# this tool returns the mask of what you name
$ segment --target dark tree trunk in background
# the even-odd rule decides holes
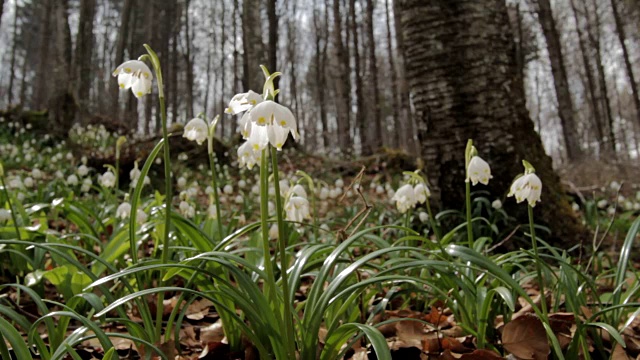
[[[358,34],[357,17],[355,8],[356,2],[355,0],[350,0],[349,10],[350,16],[350,31],[352,34],[354,60],[356,108],[355,124],[358,130],[360,137],[362,155],[367,155],[372,152],[370,144],[371,142],[369,134],[369,130],[366,125],[365,118],[363,91],[363,84],[360,63],[361,65],[359,38]]]
[[[129,22],[135,0],[124,0],[124,2],[120,18],[120,26],[117,37],[116,44],[115,57],[114,66],[118,66],[124,62],[124,53],[126,45],[126,41],[129,33]],[[118,116],[116,109],[119,109],[118,103],[119,97],[119,92],[114,95],[111,108],[112,114]],[[112,88],[118,88],[117,83],[117,79],[114,78],[110,83],[115,84]]]
[[[193,100],[193,88],[194,84],[193,65],[194,59],[191,53],[192,41],[192,37],[190,31],[190,19],[189,12],[190,0],[187,0],[185,4],[185,37],[186,41],[184,58],[185,62],[186,70],[186,93],[187,121],[194,117]]]
[[[292,2],[292,12],[289,19],[287,21],[287,54],[289,61],[290,68],[291,88],[290,92],[291,94],[291,100],[293,108],[293,113],[298,120],[300,116],[300,102],[297,88],[298,88],[297,72],[296,67],[297,69],[297,32],[298,30],[294,20],[297,18],[297,2]],[[305,128],[305,132],[309,129]],[[316,50],[317,52],[317,45]]]
[[[81,0],[79,13],[78,29],[74,59],[74,66],[75,72],[74,76],[75,96],[79,109],[79,115],[83,123],[87,123],[88,108],[90,104],[89,91],[91,87],[91,82],[94,77],[91,70],[92,66],[92,59],[94,42],[93,25],[96,8],[96,0]]]
[[[480,155],[491,165],[493,177],[488,188],[494,196],[503,198],[508,191],[514,177],[523,171],[521,160],[526,159],[534,165],[543,183],[542,203],[535,207],[536,220],[551,226],[555,240],[564,239],[568,244],[584,233],[565,197],[564,191],[529,117],[525,105],[524,92],[516,70],[513,36],[510,32],[506,6],[504,0],[489,0],[480,2],[475,0],[403,0],[401,6],[402,27],[404,36],[407,73],[410,84],[426,173],[430,180],[435,201],[443,208],[450,208],[464,203],[464,152],[467,139],[473,139]],[[526,219],[526,204],[516,205],[511,197],[505,204],[508,213]]]
[[[0,23],[1,25],[1,21],[3,13],[4,6],[5,0],[0,0]]]
[[[325,83],[326,79],[325,74],[326,52],[326,44],[328,41],[328,35],[325,31],[325,37],[320,36],[324,33],[321,31],[319,9],[314,8],[314,13],[313,20],[315,31],[315,55],[314,59],[315,63],[315,81],[317,85],[314,90],[317,92],[318,103],[320,114],[321,127],[322,131],[323,147],[327,150],[330,146],[330,142],[327,119],[326,101],[325,94]],[[324,40],[324,48],[320,45]],[[325,6],[325,15],[328,10]]]
[[[269,27],[268,36],[268,70],[272,73],[278,71],[277,57],[278,49],[278,17],[276,11],[277,0],[267,0],[267,14]],[[279,78],[274,83],[276,90],[278,87]]]
[[[576,0],[570,0],[570,4],[572,9],[576,26],[581,55],[588,88],[587,99],[594,121],[594,126],[596,130],[596,135],[600,150],[602,150],[604,146],[603,142],[604,138],[603,122],[601,108],[597,102],[596,83],[593,74],[590,52],[586,43],[585,39],[578,16],[578,11],[575,4]]]
[[[265,47],[262,39],[261,18],[260,14],[261,4],[261,0],[243,0],[242,25],[243,49],[243,68],[244,72],[243,81],[243,91],[252,90],[261,93],[264,81],[263,74],[259,67],[260,64],[264,64],[265,56]]]
[[[145,13],[146,41],[150,42],[152,47],[157,50],[161,54],[163,53],[163,49],[159,45],[159,37],[156,31],[156,27],[157,21],[154,20],[158,13],[156,0],[150,0],[148,3],[148,7]],[[146,134],[151,135],[151,127],[153,115],[154,96],[145,96],[144,103],[145,108],[143,122],[143,133]]]
[[[338,131],[337,135],[339,148],[345,154],[350,154],[352,147],[350,136],[350,85],[348,68],[349,58],[346,52],[342,37],[342,17],[340,7],[340,0],[333,0],[333,14],[334,18],[333,37],[334,61],[332,65],[335,88],[336,116]]]
[[[371,82],[368,86],[371,91],[371,96],[373,111],[373,116],[371,120],[374,126],[374,132],[373,141],[371,145],[373,152],[376,152],[381,149],[384,144],[383,137],[383,129],[381,115],[381,109],[378,79],[378,72],[376,54],[376,41],[374,33],[374,7],[373,0],[366,0],[366,11],[367,15],[366,28],[368,42],[369,70]]]
[[[53,1],[46,1],[39,4],[40,32],[39,37],[38,64],[35,76],[35,83],[33,101],[33,107],[37,109],[41,109],[45,107],[47,102],[50,73],[48,66],[50,60],[49,57],[51,28],[51,13],[54,5]]]
[[[563,135],[565,142],[567,158],[570,162],[578,160],[584,156],[580,146],[580,140],[577,135],[577,125],[574,113],[574,109],[571,97],[561,43],[559,34],[557,30],[551,7],[550,0],[538,0],[538,18],[541,25],[546,42],[549,55],[558,105],[558,113],[561,122]]]
[[[616,0],[611,0],[611,5],[617,31],[617,35],[623,51],[623,55],[627,74],[632,92],[636,115],[637,124],[640,125],[640,93],[639,95],[632,64],[630,59],[630,55],[626,43],[627,36],[625,34],[625,28],[621,18]]]
[[[398,84],[400,100],[400,120],[402,124],[400,136],[399,140],[405,150],[411,153],[417,153],[419,150],[414,138],[415,135],[414,120],[410,105],[410,97],[408,80],[406,74],[404,36],[401,24],[401,17],[400,2],[403,0],[393,0],[394,25],[396,36],[396,42],[398,61]]]
[[[224,103],[228,100],[226,95],[225,88],[227,80],[226,79],[226,68],[225,70],[226,56],[225,46],[226,40],[226,35],[225,28],[226,30],[225,19],[226,11],[225,6],[225,2],[221,1],[221,7],[220,22],[221,26],[220,49],[220,54],[221,60],[220,64],[221,80],[221,85],[220,106],[219,111],[223,112],[225,108]],[[224,139],[226,126],[226,121],[222,121],[220,124],[220,134]],[[212,114],[212,116],[216,116],[218,114]]]
[[[17,38],[17,28],[19,7],[16,1],[14,9],[14,15],[12,29],[12,44],[10,66],[10,78],[8,87],[7,92],[7,103],[10,107],[12,101],[13,95],[13,85],[15,77],[15,64],[16,60]],[[0,17],[1,19],[1,12]]]
[[[71,75],[68,70],[72,68],[71,34],[68,21],[68,0],[56,0],[54,7],[55,35],[53,69],[53,90],[48,100],[49,120],[52,125],[52,130],[59,135],[66,135],[74,120],[77,108],[72,92],[71,83]],[[51,81],[50,77],[47,81]]]
[[[385,22],[387,34],[387,54],[389,65],[391,94],[392,118],[394,132],[395,136],[390,141],[392,146],[396,148],[400,147],[403,141],[398,135],[402,133],[402,128],[399,122],[399,112],[400,110],[398,88],[398,80],[393,51],[392,32],[390,24],[390,11],[389,0],[385,0]]]

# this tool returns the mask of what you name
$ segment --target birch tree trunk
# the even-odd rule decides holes
[[[488,187],[495,197],[506,193],[516,175],[523,172],[521,160],[526,159],[534,165],[543,183],[542,203],[535,207],[536,220],[549,225],[553,230],[554,240],[570,242],[584,234],[564,194],[559,178],[553,170],[550,157],[545,154],[540,138],[536,133],[525,106],[524,90],[516,70],[513,36],[510,32],[506,6],[504,0],[402,0],[400,7],[407,71],[415,112],[425,169],[432,186],[433,199],[442,207],[450,208],[463,203],[465,178],[464,153],[467,139],[473,139],[481,156],[491,165],[493,177]],[[526,219],[527,207],[510,199],[504,203],[508,213]]]

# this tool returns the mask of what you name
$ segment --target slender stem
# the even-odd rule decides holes
[[[538,262],[542,261],[539,255],[537,245],[537,239],[535,233],[535,228],[533,218],[533,207],[528,204],[528,213],[530,229],[530,233],[532,242],[532,246],[535,258],[535,264],[541,297],[541,304],[542,312],[546,320],[547,314],[546,298],[545,294],[544,285],[542,274],[541,266]]]
[[[223,228],[222,224],[220,208],[219,195],[217,183],[217,172],[215,166],[214,155],[212,149],[211,143],[212,141],[210,136],[209,143],[209,161],[212,174],[212,183],[214,202],[216,209],[216,217],[220,241],[224,237],[223,232]]]
[[[263,253],[263,259],[265,271],[267,278],[264,283],[265,292],[267,297],[271,301],[274,306],[277,303],[275,293],[275,279],[273,267],[271,259],[269,239],[268,210],[268,172],[267,151],[262,149],[260,172],[260,211]]]
[[[282,214],[283,210],[279,185],[279,176],[277,158],[277,151],[274,147],[270,146],[271,152],[272,168],[274,180],[276,215],[278,230],[278,245],[280,256],[280,263],[282,282],[282,289],[284,302],[283,311],[283,321],[285,325],[285,329],[286,339],[285,339],[287,355],[289,359],[295,359],[295,342],[293,324],[293,319],[291,311],[291,300],[289,296],[289,288],[287,271],[288,267],[286,252],[287,239],[285,226]]]
[[[9,205],[9,208],[16,233],[16,236],[18,240],[22,240],[17,221],[17,218],[9,195],[4,177],[5,176],[0,176],[0,181]]]
[[[438,243],[440,243],[442,238],[441,235],[439,226],[437,224],[436,220],[434,216],[431,208],[429,199],[427,198],[426,202],[426,206],[430,221],[432,227]]]
[[[473,235],[473,229],[471,219],[472,221],[471,214],[471,203],[470,186],[471,186],[469,181],[467,181],[466,184],[466,210],[468,243],[470,249],[473,249],[474,240]]]

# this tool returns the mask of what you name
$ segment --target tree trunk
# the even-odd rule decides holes
[[[48,66],[50,60],[49,58],[50,42],[49,38],[51,34],[51,13],[54,5],[53,1],[46,1],[39,4],[40,10],[39,16],[41,20],[40,25],[41,27],[38,41],[39,45],[38,56],[38,65],[36,71],[35,79],[36,83],[34,88],[33,107],[37,109],[42,109],[46,105],[49,89],[50,81],[46,81],[50,78],[50,70]]]
[[[233,17],[232,25],[233,31],[233,47],[234,51],[233,62],[233,72],[234,76],[232,89],[234,94],[240,93],[238,86],[240,82],[239,69],[239,65],[238,63],[240,58],[237,43],[237,20],[239,9],[239,5],[238,0],[234,0]]]
[[[315,30],[315,80],[316,84],[315,89],[317,95],[322,131],[323,146],[325,151],[330,149],[330,142],[327,117],[325,90],[325,69],[324,64],[326,61],[326,53],[321,46],[322,40],[326,44],[328,40],[328,35],[326,32],[324,38],[320,35],[322,34],[319,22],[319,11],[316,7],[314,11],[313,21]],[[325,14],[328,10],[325,5]]]
[[[391,98],[392,112],[391,110],[394,133],[397,135],[391,139],[393,147],[398,148],[403,141],[402,137],[396,136],[402,133],[402,128],[399,123],[399,114],[400,108],[398,95],[398,81],[396,68],[394,59],[392,37],[392,33],[390,23],[390,13],[389,0],[385,0],[385,4],[387,40],[387,53],[389,65],[389,69],[391,80]]]
[[[14,9],[14,15],[12,29],[13,27],[12,40],[12,44],[10,66],[10,78],[8,87],[7,92],[7,105],[10,106],[13,98],[13,84],[15,77],[15,63],[16,59],[17,39],[17,24],[19,7],[16,1]],[[0,15],[1,18],[1,12]]]
[[[243,0],[242,26],[243,48],[243,66],[244,72],[243,83],[243,87],[245,91],[250,89],[258,92],[262,92],[263,82],[263,77],[262,72],[259,67],[260,64],[264,64],[265,47],[262,40],[261,15],[260,17],[261,0]],[[268,70],[274,71],[272,68]]]
[[[635,78],[629,52],[625,41],[626,41],[625,29],[618,8],[616,0],[611,0],[612,11],[614,16],[615,23],[617,30],[617,35],[623,51],[623,55],[627,74],[632,92],[636,115],[636,121],[640,126],[640,95],[638,92],[637,84]]]
[[[193,100],[193,88],[194,84],[193,73],[193,60],[191,53],[191,47],[192,45],[190,29],[190,19],[189,12],[190,0],[187,0],[185,4],[185,37],[186,41],[184,58],[185,62],[186,70],[186,99],[187,115],[188,121],[194,117]]]
[[[277,0],[267,0],[267,14],[269,27],[268,36],[268,68],[270,72],[274,72],[278,71],[277,57],[278,47],[278,17],[276,11],[276,6]],[[275,88],[278,88],[279,79],[277,77],[274,82]]]
[[[126,44],[126,40],[129,34],[129,22],[135,0],[124,0],[124,2],[120,18],[120,27],[118,33],[116,44],[115,59],[114,63],[117,67],[124,62],[124,52]],[[112,103],[111,110],[117,115],[117,109],[119,109],[118,103],[119,97],[119,93],[115,93]],[[114,78],[110,83],[115,83],[118,81]]]
[[[333,0],[333,17],[334,15],[333,40],[334,58],[333,69],[335,90],[336,116],[338,131],[337,137],[340,150],[345,154],[350,154],[352,146],[350,136],[350,91],[348,67],[349,59],[344,46],[342,36],[342,25],[340,5],[340,0]]]
[[[147,40],[151,42],[154,46],[159,45],[159,37],[157,33],[155,17],[157,16],[156,1],[152,0],[148,4],[147,10],[144,15],[145,15],[146,34]],[[145,96],[145,107],[143,125],[143,133],[149,135],[151,134],[151,125],[153,117],[153,107],[155,96]],[[162,53],[163,49],[159,47],[156,49]]]
[[[400,99],[400,118],[401,124],[400,143],[403,144],[403,148],[411,153],[416,154],[419,152],[418,146],[415,140],[415,133],[414,120],[410,104],[410,97],[408,80],[406,73],[404,36],[401,24],[401,10],[399,5],[402,0],[393,0],[394,24],[396,39],[398,62],[398,87]]]
[[[292,104],[294,108],[293,113],[298,120],[300,116],[300,108],[299,97],[297,87],[297,72],[296,68],[297,60],[297,37],[296,35],[297,29],[295,21],[297,14],[297,2],[292,2],[292,12],[287,22],[287,55],[289,60],[291,83],[291,90]]]
[[[567,157],[570,162],[581,159],[583,155],[579,139],[577,136],[577,124],[574,115],[574,109],[568,83],[568,79],[561,46],[560,39],[553,16],[551,7],[550,0],[538,0],[538,16],[547,45],[551,66],[558,105],[558,113],[562,127],[563,136],[565,141],[566,151]]]
[[[221,5],[222,7],[220,17],[221,30],[220,47],[221,60],[220,63],[221,81],[221,85],[220,106],[219,111],[223,112],[225,108],[224,104],[227,99],[225,91],[226,79],[226,71],[225,67],[226,53],[225,47],[226,39],[226,35],[225,31],[226,27],[225,22],[225,13],[226,15],[225,2],[222,0]],[[220,129],[221,137],[224,138],[225,134],[226,126],[225,121],[220,122]],[[212,114],[213,117],[217,114]]]
[[[554,230],[554,241],[574,242],[583,232],[566,198],[560,180],[553,170],[550,157],[546,155],[540,138],[535,132],[525,106],[524,92],[516,70],[513,38],[510,32],[506,6],[504,0],[490,0],[479,2],[475,0],[403,0],[401,6],[402,27],[405,41],[405,51],[407,70],[422,149],[422,158],[427,166],[425,170],[431,183],[434,201],[444,207],[451,207],[464,202],[465,161],[464,154],[467,139],[473,139],[481,156],[491,164],[494,177],[488,186],[493,194],[505,194],[515,176],[524,171],[520,160],[525,159],[534,165],[543,183],[542,203],[535,208],[536,219],[550,226]],[[508,213],[526,219],[526,205],[517,205],[511,200],[505,204]]]
[[[74,84],[75,88],[75,95],[79,108],[79,115],[82,120],[87,120],[88,116],[88,108],[90,104],[89,92],[91,87],[91,82],[94,77],[91,70],[92,66],[92,58],[94,42],[93,25],[96,8],[96,0],[81,0],[80,4],[77,39],[76,44],[74,64],[75,74]]]
[[[378,79],[378,70],[377,66],[375,37],[373,27],[374,29],[374,5],[372,0],[366,0],[366,12],[367,14],[366,29],[368,41],[369,70],[371,78],[371,82],[368,87],[371,88],[373,113],[372,121],[374,126],[374,133],[372,145],[373,152],[376,152],[380,150],[384,144],[383,139],[383,128],[381,116],[381,109]]]
[[[355,0],[350,0],[349,6],[350,20],[350,31],[352,35],[353,46],[355,81],[356,107],[355,126],[357,127],[360,138],[361,150],[361,155],[368,155],[372,153],[370,136],[365,121],[365,117],[363,93],[363,84],[360,63],[361,65],[359,38],[358,34],[357,17],[355,8],[356,2]]]
[[[67,0],[56,0],[54,5],[55,33],[54,52],[52,77],[54,86],[53,91],[48,99],[49,119],[53,129],[57,134],[66,135],[73,122],[77,108],[71,90],[71,74],[68,73],[72,63],[71,34],[68,21],[68,4]]]
[[[587,99],[592,115],[593,113],[594,125],[595,126],[598,145],[601,151],[604,145],[603,141],[604,137],[603,122],[601,111],[601,107],[597,104],[596,83],[592,71],[593,67],[591,63],[591,58],[580,23],[578,16],[578,11],[575,4],[575,0],[570,0],[570,4],[572,9],[577,30],[580,50],[583,62],[583,66],[587,82],[588,94]]]
[[[587,33],[592,46],[596,51],[596,58],[597,62],[596,67],[598,75],[598,81],[601,95],[599,99],[605,111],[607,121],[606,126],[608,131],[608,135],[606,141],[609,149],[608,153],[612,156],[616,156],[616,139],[613,126],[613,114],[611,106],[611,100],[609,94],[604,67],[604,59],[602,55],[600,40],[600,36],[601,26],[598,5],[596,1],[592,1],[594,18],[595,18],[595,31],[591,25],[591,20],[588,15],[587,4],[584,4],[587,15]]]

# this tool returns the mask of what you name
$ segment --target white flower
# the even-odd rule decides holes
[[[238,187],[241,188],[245,188],[247,185],[246,181],[242,179],[241,178],[238,182]]]
[[[111,188],[115,186],[116,178],[114,173],[109,170],[103,174],[102,175],[99,180],[100,184],[104,187],[107,188]]]
[[[426,185],[422,183],[419,183],[414,186],[414,191],[417,202],[422,204],[426,202],[427,198],[431,196],[430,190],[429,189]]]
[[[92,182],[91,178],[85,178],[82,183],[80,191],[84,193],[89,192],[91,188],[92,184]]]
[[[489,165],[488,163],[478,156],[474,156],[469,162],[467,170],[467,177],[466,181],[471,181],[473,186],[479,182],[485,185],[487,185],[489,181],[492,177]]]
[[[136,60],[129,60],[117,67],[112,74],[113,76],[117,76],[120,89],[131,89],[134,95],[139,98],[147,94],[151,93],[152,82],[153,78],[152,72],[144,62]]]
[[[229,195],[233,193],[233,189],[232,185],[228,184],[223,187],[223,192],[228,195]]]
[[[229,103],[228,108],[224,111],[230,114],[235,115],[250,109],[262,101],[263,99],[261,95],[251,90],[246,93],[240,93],[233,96]]]
[[[239,147],[237,151],[238,155],[238,162],[241,167],[247,167],[250,171],[254,165],[259,164],[261,160],[261,150],[254,150],[254,144],[249,141],[247,141]]]
[[[11,213],[9,210],[2,208],[0,208],[0,222],[4,222],[10,220],[11,218]]]
[[[179,205],[179,209],[181,213],[184,217],[191,218],[195,216],[195,208],[185,201],[181,201]]]
[[[41,179],[43,176],[42,171],[37,168],[33,168],[31,172],[32,177],[35,179]]]
[[[491,204],[492,208],[496,209],[497,210],[502,208],[502,203],[500,199],[495,199]]]
[[[127,202],[123,202],[123,203],[119,205],[116,211],[116,217],[121,218],[119,219],[124,219],[128,217],[131,211],[131,205]]]
[[[537,202],[540,201],[542,186],[541,180],[539,178],[535,173],[530,173],[522,176],[516,179],[511,186],[508,196],[515,196],[517,203],[527,200],[530,206],[534,207]]]
[[[385,191],[385,190],[381,185],[377,185],[375,188],[375,190],[376,194],[380,195],[384,193]]]
[[[86,176],[88,174],[89,170],[87,166],[83,164],[79,166],[77,170],[77,174],[82,177]]]
[[[187,182],[186,178],[182,177],[179,177],[177,181],[177,184],[178,188],[185,188],[187,184]]]
[[[234,198],[234,202],[237,204],[242,204],[244,203],[244,199],[243,196],[239,195],[238,195]]]
[[[329,197],[330,193],[329,189],[325,187],[324,187],[320,189],[318,196],[320,200],[325,200]]]
[[[188,140],[195,141],[200,145],[208,138],[208,125],[203,119],[199,118],[194,118],[187,123],[184,129],[183,137],[187,138]]]
[[[335,186],[340,188],[344,187],[344,181],[341,179],[337,179],[335,182]]]
[[[409,209],[414,207],[417,201],[414,189],[410,184],[405,184],[397,190],[392,198],[392,201],[395,201],[398,209],[401,213],[405,213]]]
[[[608,201],[606,199],[602,199],[597,202],[597,207],[601,209],[603,209],[608,206]]]
[[[425,212],[420,212],[419,215],[419,220],[423,223],[427,223],[425,222],[429,221],[429,217],[427,213]]]
[[[71,174],[73,175],[68,176],[66,180],[67,185],[74,186],[76,186],[78,183],[78,178],[75,174]]]
[[[291,188],[291,193],[304,198],[307,199],[308,197],[304,187],[299,184],[297,184]]]
[[[304,198],[299,196],[293,195],[289,199],[286,205],[285,204],[286,219],[290,221],[297,222],[301,222],[305,219],[311,218],[310,217],[309,201]]]
[[[277,239],[279,234],[278,230],[278,226],[275,222],[270,228],[269,231],[269,238],[273,240],[275,240]]]
[[[26,177],[23,181],[25,187],[30,188],[34,186],[34,181],[32,177]]]
[[[572,209],[576,212],[577,212],[581,209],[580,208],[579,204],[575,203],[577,202],[573,202],[572,205]]]
[[[208,217],[211,219],[217,219],[217,209],[215,204],[210,204],[207,210]]]
[[[55,173],[56,178],[63,179],[64,177],[64,175],[62,171],[58,170]]]
[[[148,215],[141,209],[137,209],[136,214],[136,220],[137,224],[142,225],[147,222],[148,218]]]
[[[251,122],[255,125],[262,126],[277,125],[290,131],[296,141],[298,138],[297,126],[295,118],[293,114],[288,108],[273,101],[268,100],[260,103],[251,110],[249,114]],[[255,130],[253,127],[252,132]]]
[[[620,184],[616,181],[615,180],[610,183],[610,188],[615,191],[618,191],[620,187]]]

